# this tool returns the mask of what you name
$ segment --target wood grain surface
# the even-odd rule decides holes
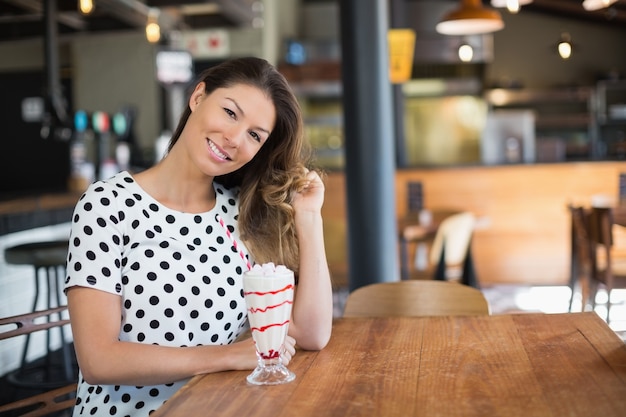
[[[254,386],[247,384],[245,377],[249,372],[225,372],[195,377],[152,416],[203,416],[207,415],[260,417],[313,416],[447,416],[585,416],[623,417],[626,409],[626,344],[594,313],[551,314],[533,314],[490,316],[410,318],[342,318],[335,323],[331,343],[321,352],[298,352],[288,367],[297,374],[295,382],[278,386]]]

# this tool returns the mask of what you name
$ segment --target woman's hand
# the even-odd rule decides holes
[[[296,342],[294,338],[290,336],[286,336],[283,352],[282,351],[281,357],[284,365],[288,365],[291,360],[296,353]]]
[[[258,360],[252,337],[236,343],[232,345],[233,349],[231,352],[234,360],[233,369],[238,370],[249,370],[253,369],[257,366]],[[288,365],[291,360],[296,353],[296,342],[294,338],[288,335],[285,340],[283,352],[280,354],[284,365]]]
[[[297,216],[297,214],[306,212],[315,213],[320,213],[323,204],[325,188],[323,183],[319,175],[316,171],[307,171],[306,176],[306,181],[303,187],[294,194],[292,204]]]
[[[189,347],[172,347],[124,341],[119,340],[122,310],[119,296],[102,291],[84,287],[72,287],[68,292],[68,302],[75,347],[83,378],[92,385],[102,384],[113,385],[151,385],[169,383],[201,374],[233,370],[250,370],[255,368],[258,362],[253,340],[249,337],[238,342],[224,345],[208,345]],[[282,360],[288,363],[295,353],[295,338],[287,337]]]
[[[289,333],[298,340],[299,347],[306,350],[320,350],[329,342],[332,328],[333,308],[332,288],[324,244],[323,221],[321,211],[324,200],[325,187],[318,173],[314,171],[307,171],[303,187],[294,194],[292,203],[295,213],[295,226],[298,239],[300,258],[297,290],[295,294]]]

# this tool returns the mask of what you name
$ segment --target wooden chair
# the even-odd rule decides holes
[[[29,265],[33,267],[34,284],[35,292],[31,311],[35,312],[42,298],[45,302],[45,309],[64,305],[62,296],[63,288],[63,278],[65,274],[65,266],[69,243],[66,239],[61,240],[32,242],[6,248],[4,252],[5,260],[8,264],[19,265]],[[72,379],[71,368],[69,361],[70,353],[70,347],[66,344],[62,345],[64,362],[64,377],[67,381]],[[22,352],[21,367],[25,366],[30,343],[30,333],[27,333]],[[65,326],[57,326],[62,338],[65,340]],[[46,347],[49,355],[50,349],[49,343]],[[19,384],[18,380],[13,383]]]
[[[445,219],[438,228],[430,253],[430,260],[431,264],[436,265],[434,280],[457,281],[463,284],[478,288],[478,282],[475,271],[471,254],[471,245],[476,219],[472,212],[461,212]]]
[[[614,223],[613,220],[612,209],[607,207],[592,207],[589,216],[588,230],[591,247],[591,283],[590,294],[592,307],[595,307],[595,300],[599,285],[605,287],[608,297],[606,322],[610,322],[611,294],[612,290],[616,288],[626,288],[626,258],[622,257],[614,257],[613,246],[613,237],[612,232]]]
[[[344,311],[344,317],[422,316],[473,315],[490,315],[488,302],[480,290],[463,284],[432,280],[410,280],[405,281],[377,283],[364,286],[357,289],[350,293],[347,298]]]
[[[571,267],[569,285],[571,292],[569,304],[569,311],[571,312],[576,289],[580,287],[582,302],[582,312],[590,300],[589,291],[591,283],[591,264],[592,260],[591,243],[589,237],[589,212],[582,206],[570,206],[568,208],[570,212],[571,220]]]
[[[401,276],[403,280],[411,279],[412,275],[417,275],[417,279],[431,279],[449,281],[457,281],[467,285],[480,288],[471,253],[471,244],[476,220],[474,214],[470,212],[457,212],[444,212],[443,219],[436,222],[436,226],[425,227],[421,225],[402,225],[401,236]],[[408,252],[406,243],[411,242],[424,245],[431,240],[429,251],[426,274],[415,274],[409,271],[407,264]]]
[[[55,412],[72,409],[75,403],[76,381],[62,387],[53,389],[27,398],[18,400],[8,404],[0,405],[0,414],[11,411],[19,412],[19,415],[32,417],[45,416]],[[62,313],[67,310],[67,306],[62,306],[26,314],[9,317],[0,319],[0,330],[9,325],[17,326],[10,330],[6,330],[0,333],[0,341],[14,337],[26,335],[56,327],[64,326],[69,324],[69,319],[62,318]],[[40,319],[46,319],[43,323]]]

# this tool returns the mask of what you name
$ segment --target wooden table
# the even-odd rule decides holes
[[[249,372],[225,372],[195,377],[157,411],[151,417],[169,416],[272,417],[298,416],[350,417],[467,416],[540,416],[623,417],[626,413],[626,345],[594,312],[549,315],[537,314],[461,317],[401,318],[344,318],[335,322],[331,343],[321,352],[299,352],[288,367],[297,374],[295,381],[285,385],[264,387],[248,385],[245,378]]]

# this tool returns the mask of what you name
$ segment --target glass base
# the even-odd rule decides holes
[[[293,381],[295,378],[295,374],[288,369],[281,363],[275,363],[273,364],[269,364],[259,365],[251,374],[247,376],[247,381],[252,384],[257,385],[275,385],[287,383]]]

